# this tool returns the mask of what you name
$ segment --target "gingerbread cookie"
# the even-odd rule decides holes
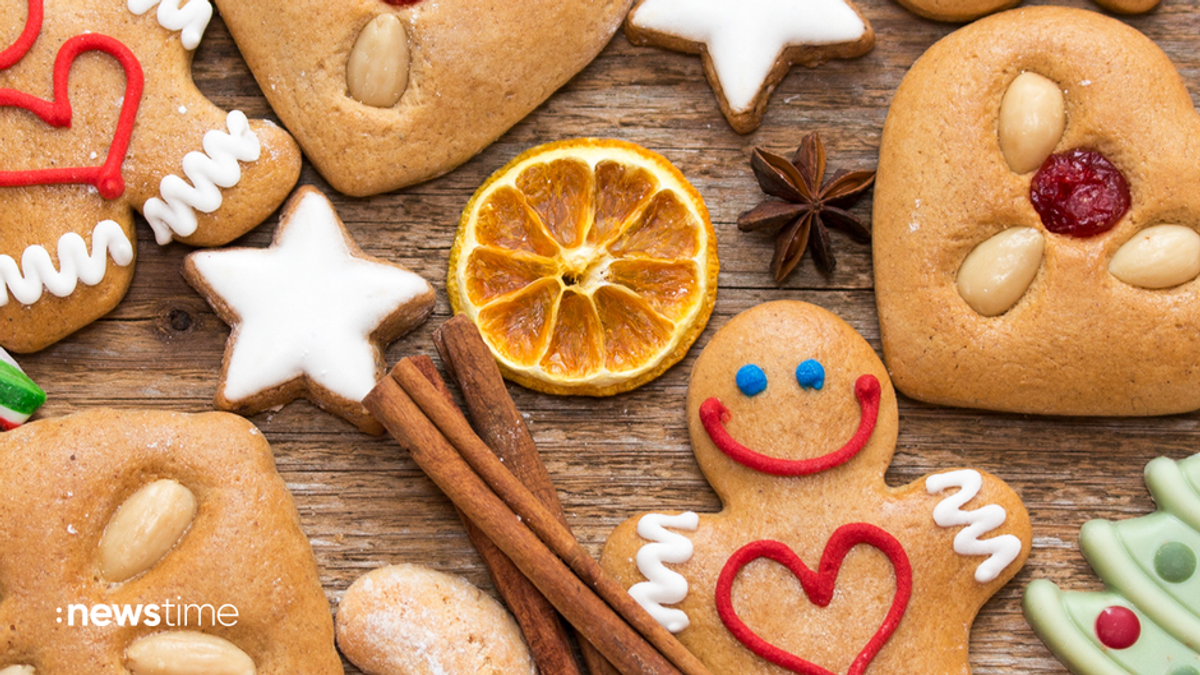
[[[1200,371],[1189,364],[1200,347],[1200,332],[1186,328],[1200,323],[1200,199],[1190,187],[1200,176],[1192,158],[1200,152],[1200,120],[1173,64],[1150,40],[1123,23],[1085,10],[1033,6],[1000,14],[963,28],[934,45],[916,62],[896,93],[884,127],[874,201],[874,269],[884,354],[897,387],[909,396],[934,403],[1043,414],[1154,415],[1200,409]]]
[[[107,313],[121,300],[132,278],[134,254],[133,208],[144,213],[162,244],[175,238],[194,245],[222,245],[254,227],[281,203],[299,175],[300,152],[286,132],[266,121],[250,121],[240,112],[221,112],[196,89],[189,76],[190,59],[212,12],[208,0],[190,0],[181,8],[177,0],[88,0],[81,2],[13,0],[0,9],[0,25],[15,27],[0,55],[0,128],[5,139],[0,153],[0,303],[0,345],[18,353],[41,349]]]
[[[349,660],[369,675],[471,675],[489,673],[500,675],[535,675],[536,670],[517,623],[500,604],[464,579],[415,565],[397,565],[374,570],[357,579],[344,594],[337,613],[337,643]]]
[[[272,246],[266,249],[239,248],[191,253],[185,261],[184,276],[231,328],[215,401],[219,408],[251,415],[303,396],[371,433],[382,433],[382,428],[360,403],[384,372],[383,347],[424,321],[433,308],[434,290],[424,279],[396,264],[362,253],[327,199],[315,187],[300,187],[284,208]]]
[[[343,671],[333,643],[333,626],[313,556],[291,498],[275,469],[270,447],[256,428],[234,415],[98,410],[61,418],[35,421],[0,436],[0,557],[0,669],[28,675],[123,675],[127,673],[220,673],[228,675],[340,675]]]
[[[1022,0],[898,0],[904,7],[918,15],[938,21],[951,22],[967,22],[998,11],[1016,6]],[[1147,12],[1158,5],[1159,0],[1096,0],[1097,4],[1110,11],[1123,14],[1137,14]]]
[[[718,514],[643,515],[628,520],[608,538],[601,563],[657,618],[714,672],[740,673],[791,672],[812,674],[877,672],[968,673],[967,643],[971,623],[984,602],[1018,571],[1030,551],[1029,519],[1018,496],[995,476],[964,468],[932,475],[895,489],[882,480],[895,448],[897,421],[896,399],[884,368],[869,345],[844,322],[816,305],[778,300],[741,313],[718,332],[697,360],[689,386],[687,409],[692,440],[699,466],[726,507]]]
[[[590,62],[608,42],[627,11],[631,0],[545,0],[493,6],[465,0],[357,0],[332,4],[318,0],[218,0],[222,15],[268,100],[323,177],[337,190],[356,197],[385,192],[444,174],[474,156],[529,113]]]
[[[749,3],[733,3],[720,0],[638,0],[625,21],[625,33],[630,42],[701,55],[706,78],[716,94],[721,111],[736,132],[746,134],[759,127],[771,94],[793,65],[816,66],[829,60],[857,57],[871,50],[874,43],[874,32],[864,16],[849,0],[815,0],[799,3],[789,0],[759,0]]]
[[[1084,524],[1080,534],[1080,548],[1107,588],[1101,592],[1062,592],[1051,582],[1040,578],[1030,583],[1024,595],[1024,613],[1039,637],[1072,672],[1081,675],[1107,675],[1113,673],[1188,675],[1200,671],[1200,576],[1195,573],[1200,540],[1200,454],[1177,462],[1163,456],[1151,461],[1145,468],[1145,482],[1159,510],[1149,515],[1116,523],[1097,519]]]

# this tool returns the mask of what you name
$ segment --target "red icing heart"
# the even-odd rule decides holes
[[[803,675],[834,675],[831,671],[773,645],[754,633],[737,615],[733,607],[731,594],[734,580],[744,566],[760,558],[768,558],[788,568],[798,579],[811,602],[820,607],[827,607],[832,598],[839,570],[846,554],[856,545],[865,544],[877,548],[889,558],[895,574],[896,589],[892,605],[880,626],[850,665],[847,675],[861,675],[896,629],[906,609],[912,591],[912,571],[908,557],[899,541],[879,527],[864,523],[851,523],[838,528],[827,543],[816,572],[811,571],[789,547],[779,541],[759,540],[746,545],[733,554],[723,568],[716,585],[716,607],[721,620],[739,641],[757,655],[779,666]]]
[[[68,91],[68,80],[71,66],[80,54],[90,51],[105,52],[117,60],[125,72],[126,88],[118,120],[105,162],[101,166],[81,167],[62,167],[16,171],[0,171],[0,187],[20,187],[43,184],[85,183],[93,185],[105,199],[115,199],[124,192],[124,183],[120,169],[126,155],[144,86],[144,75],[140,64],[130,49],[112,37],[90,33],[71,38],[62,45],[56,57],[53,74],[54,101],[48,101],[11,89],[0,89],[0,106],[19,107],[34,113],[47,124],[56,127],[71,127],[72,112]],[[28,52],[40,31],[43,15],[42,0],[30,0],[25,29],[14,44],[0,53],[0,69],[11,67]]]

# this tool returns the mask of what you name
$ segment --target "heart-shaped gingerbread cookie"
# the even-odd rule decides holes
[[[1200,343],[1200,201],[1193,187],[1200,179],[1200,117],[1172,62],[1152,41],[1126,24],[1087,10],[1031,6],[988,17],[955,32],[930,48],[913,66],[896,92],[883,131],[874,200],[874,269],[883,351],[896,386],[908,396],[933,403],[1040,414],[1093,415],[1157,415],[1200,409],[1200,370],[1193,366]]]
[[[540,0],[492,5],[464,0],[345,0],[331,3],[319,0],[216,0],[223,17],[268,100],[324,178],[339,191],[356,197],[385,192],[446,173],[482,150],[586,66],[608,42],[628,10],[632,0]]]

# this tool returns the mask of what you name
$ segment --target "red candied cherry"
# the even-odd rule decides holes
[[[1115,605],[1103,610],[1098,616],[1095,623],[1095,630],[1097,637],[1102,644],[1112,649],[1125,649],[1136,643],[1140,634],[1140,622],[1135,613],[1126,607]]]
[[[1033,178],[1030,190],[1030,198],[1044,225],[1050,232],[1077,237],[1091,237],[1110,230],[1129,209],[1131,201],[1128,183],[1119,170],[1101,154],[1092,150],[1081,148],[1049,156]]]

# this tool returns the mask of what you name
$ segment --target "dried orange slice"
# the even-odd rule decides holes
[[[530,388],[549,393],[603,396],[630,390],[652,380],[682,358],[708,321],[715,300],[718,266],[716,238],[703,200],[678,170],[663,157],[640,146],[616,140],[578,139],[541,145],[522,154],[492,175],[477,191],[464,211],[450,256],[447,287],[453,312],[467,314],[477,325],[507,378]]]

